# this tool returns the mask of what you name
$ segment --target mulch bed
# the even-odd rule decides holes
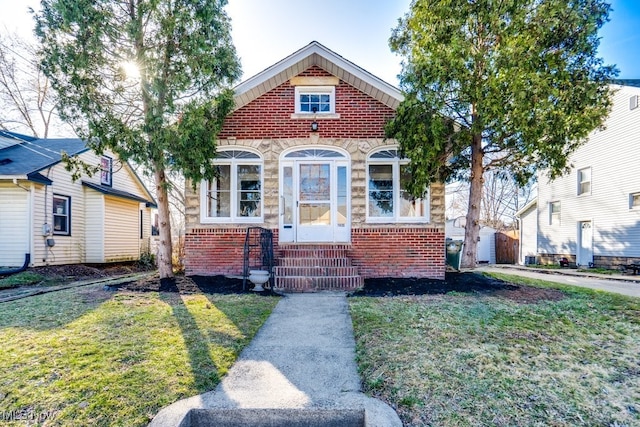
[[[560,291],[519,285],[473,273],[461,273],[447,272],[445,280],[409,278],[386,278],[366,279],[364,288],[351,294],[351,296],[361,296],[384,297],[406,295],[440,295],[452,292],[466,293],[500,297],[522,303],[535,303],[541,301],[554,301],[562,299],[566,296]],[[181,294],[208,293],[219,293],[226,294],[251,292],[247,290],[243,290],[242,279],[228,278],[224,276],[177,276],[174,281],[162,281],[155,275],[136,281],[116,285],[112,288],[140,292],[177,292]]]
[[[523,303],[533,303],[541,301],[556,301],[564,298],[565,294],[559,290],[539,288],[514,284],[479,274],[468,272],[447,272],[444,281],[440,280],[416,278],[386,278],[366,279],[364,288],[352,294],[354,296],[371,296],[375,297],[407,295],[439,295],[452,292],[482,294],[488,296],[496,296]]]

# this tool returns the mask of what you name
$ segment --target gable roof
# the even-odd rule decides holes
[[[297,51],[261,72],[236,86],[235,93],[236,109],[243,107],[255,99],[289,80],[314,65],[321,68],[391,108],[395,109],[402,100],[403,96],[400,90],[349,61],[314,40],[308,45]]]
[[[640,87],[640,79],[618,79],[613,81],[614,84],[622,85],[623,86]]]
[[[38,182],[43,182],[35,178],[39,176],[38,172],[59,163],[62,159],[63,152],[70,156],[81,154],[89,149],[86,144],[78,138],[68,139],[41,139],[0,130],[0,138],[2,138],[4,148],[0,148],[0,178],[25,178]]]
[[[39,172],[61,162],[63,152],[70,156],[79,155],[89,150],[84,141],[78,138],[56,139],[42,139],[0,130],[0,179],[25,179],[30,181],[47,185],[54,183]],[[87,187],[100,192],[146,203],[151,207],[158,207],[152,195],[134,170],[129,166],[129,170],[137,181],[148,198],[143,198],[133,194],[95,184],[81,182]]]

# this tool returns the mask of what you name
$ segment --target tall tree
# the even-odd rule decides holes
[[[159,231],[158,267],[161,279],[172,278],[170,220],[167,173],[169,169],[180,172],[192,182],[215,177],[215,169],[210,161],[216,154],[215,138],[234,103],[230,85],[240,76],[240,67],[230,36],[230,22],[224,10],[225,0],[42,0],[42,10],[36,16],[36,34],[42,45],[41,53],[43,69],[59,96],[62,117],[73,124],[78,134],[87,140],[89,145],[99,153],[106,149],[114,150],[122,159],[132,160],[153,172],[158,205]]]
[[[394,120],[387,127],[388,136],[398,139],[402,151],[410,159],[414,181],[408,190],[417,195],[432,181],[462,179],[469,180],[469,202],[462,266],[475,267],[484,172],[492,169],[507,170],[523,185],[539,169],[546,169],[551,179],[566,172],[568,158],[593,130],[602,124],[610,108],[610,91],[607,83],[618,73],[614,66],[607,66],[597,56],[598,30],[608,19],[610,5],[600,0],[413,0],[408,13],[400,20],[390,39],[391,49],[404,57],[401,85],[406,94]]]

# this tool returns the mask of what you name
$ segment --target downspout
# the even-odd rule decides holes
[[[19,184],[17,179],[15,178],[12,180],[14,185],[28,192],[29,194],[29,212],[28,216],[29,226],[29,232],[28,243],[29,251],[31,251],[33,241],[31,209],[32,193],[30,189],[23,186]],[[31,256],[30,252],[25,254],[25,259],[22,267],[16,268],[14,269],[0,270],[0,275],[9,275],[18,273],[26,270],[30,264]]]
[[[31,254],[27,253],[25,253],[25,258],[23,266],[18,268],[5,270],[0,270],[0,276],[4,276],[18,273],[26,270],[28,267],[30,263],[31,258]]]

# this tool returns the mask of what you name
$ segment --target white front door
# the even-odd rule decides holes
[[[322,152],[323,156],[309,156],[299,159],[292,155],[281,162],[280,175],[281,180],[280,215],[280,242],[346,242],[350,240],[348,165],[344,155],[330,150],[312,150],[315,152]],[[337,154],[334,158],[328,157],[333,153]],[[305,153],[311,150],[304,150]]]
[[[577,259],[577,264],[583,266],[588,266],[593,263],[593,234],[592,225],[591,221],[583,221],[578,224],[579,237]]]

